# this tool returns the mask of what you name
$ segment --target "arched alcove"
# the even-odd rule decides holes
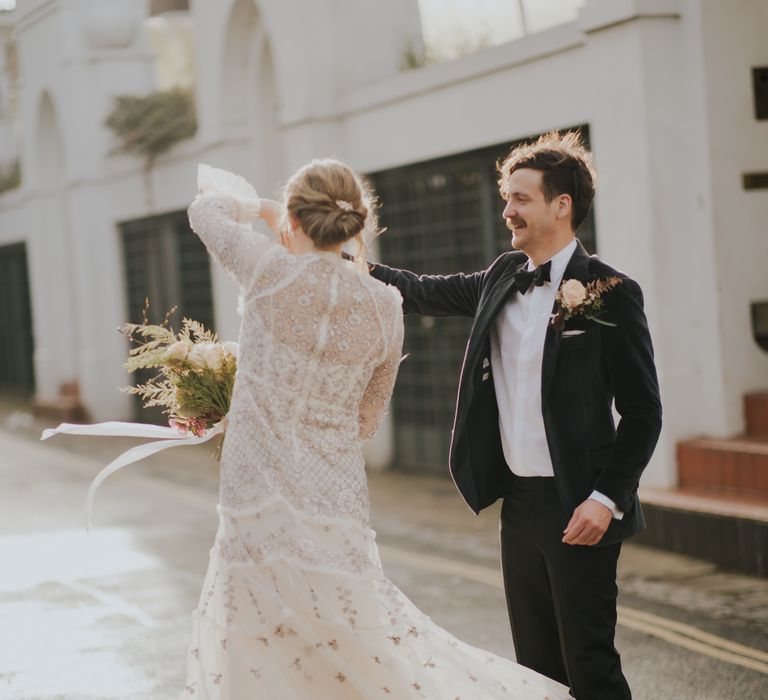
[[[49,93],[45,91],[40,98],[38,111],[36,148],[34,168],[37,179],[42,186],[53,186],[63,180],[65,160],[63,145],[59,129],[54,103]]]
[[[276,177],[279,167],[279,139],[277,117],[278,99],[272,50],[263,17],[253,0],[237,0],[233,3],[222,44],[224,48],[221,67],[221,125],[225,137],[246,139],[251,142],[259,157],[261,176],[267,181]]]
[[[259,101],[254,93],[257,81],[255,80],[264,44],[266,39],[260,14],[253,0],[236,0],[232,8],[225,32],[221,80],[222,98],[222,124],[225,129],[245,129],[252,118]]]

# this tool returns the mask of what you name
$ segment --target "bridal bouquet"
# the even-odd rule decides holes
[[[217,336],[198,322],[184,318],[180,332],[176,333],[170,328],[168,312],[162,324],[149,324],[145,305],[143,324],[126,323],[119,330],[136,344],[123,366],[130,372],[141,370],[158,370],[157,374],[146,382],[123,388],[124,392],[141,397],[145,407],[160,406],[169,418],[169,426],[113,421],[89,425],[62,423],[58,427],[44,430],[41,439],[48,439],[58,434],[152,438],[152,442],[136,445],[114,459],[95,476],[88,490],[85,510],[87,530],[91,527],[93,504],[97,490],[103,481],[120,469],[169,448],[202,444],[225,432],[237,367],[238,345],[233,342],[219,342]],[[201,193],[214,192],[235,198],[240,212],[252,218],[259,213],[260,200],[254,188],[242,178],[229,172],[201,164],[198,171],[198,188]]]
[[[237,366],[238,344],[230,341],[219,343],[216,335],[206,329],[198,322],[184,318],[180,332],[174,333],[166,321],[161,325],[147,323],[145,312],[144,324],[126,323],[120,328],[121,332],[138,345],[130,350],[128,359],[123,366],[130,372],[142,369],[157,369],[160,373],[144,383],[122,388],[127,393],[140,396],[146,407],[161,406],[169,417],[169,425],[182,434],[190,433],[199,437],[223,419],[229,410]]]

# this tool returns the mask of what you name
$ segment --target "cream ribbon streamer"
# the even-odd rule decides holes
[[[97,489],[105,479],[124,467],[168,448],[189,445],[201,444],[224,432],[224,426],[220,422],[200,436],[182,436],[175,428],[128,422],[111,421],[97,424],[85,425],[62,423],[57,428],[43,430],[41,441],[58,434],[160,438],[158,440],[133,447],[120,455],[98,473],[89,486],[85,507],[86,531],[91,532],[93,504]]]

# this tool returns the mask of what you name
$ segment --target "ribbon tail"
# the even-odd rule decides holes
[[[177,432],[173,430],[173,438],[161,440],[136,446],[128,450],[119,456],[98,473],[91,483],[87,493],[85,509],[86,531],[90,532],[92,525],[92,516],[94,499],[98,489],[105,479],[124,467],[166,449],[179,446],[202,444],[225,431],[223,425],[219,423],[209,430],[202,436],[179,437]],[[81,432],[78,434],[98,434],[102,435],[105,433],[85,433]]]
[[[87,425],[64,423],[60,424],[57,428],[44,430],[41,436],[41,440],[45,440],[58,434],[106,436],[141,437],[163,439],[177,439],[181,436],[177,430],[168,426],[115,421]]]

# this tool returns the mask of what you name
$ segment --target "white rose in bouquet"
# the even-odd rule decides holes
[[[213,344],[207,343],[200,343],[198,344],[194,344],[187,357],[188,362],[195,367],[202,368],[206,367],[206,352],[208,347]]]
[[[234,357],[234,358],[238,358],[239,354],[239,343],[232,341],[228,341],[222,344],[224,352]]]
[[[208,368],[212,370],[216,370],[220,368],[224,355],[224,351],[221,345],[214,343],[201,343],[194,345],[188,356],[188,361],[196,367],[203,369]]]
[[[165,360],[168,362],[182,362],[186,359],[190,352],[190,344],[184,341],[177,341],[168,347],[165,354]]]
[[[211,344],[206,349],[204,353],[205,363],[208,368],[214,371],[220,369],[224,355],[224,351],[221,345]]]

